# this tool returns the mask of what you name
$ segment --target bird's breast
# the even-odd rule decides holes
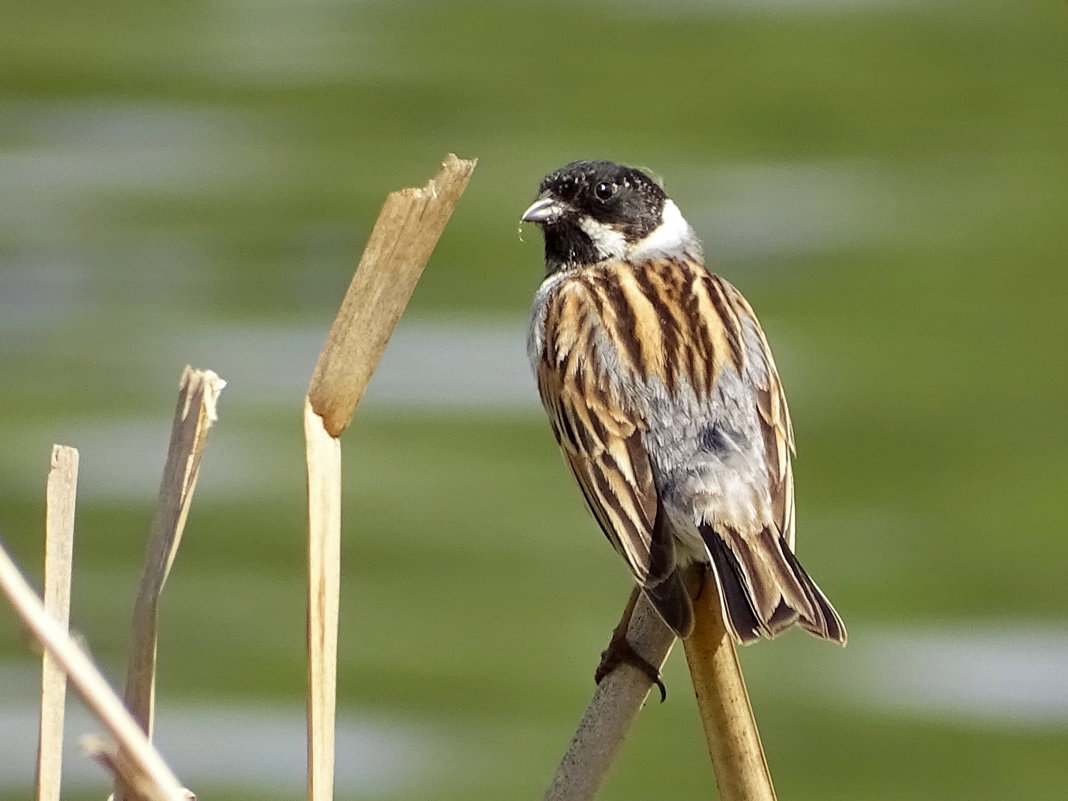
[[[551,275],[537,292],[531,318],[530,358],[544,358],[545,332],[550,332],[554,352],[547,355],[561,363],[570,357],[585,358],[604,381],[639,394],[671,396],[687,388],[708,397],[725,369],[741,370],[745,361],[744,339],[739,315],[719,280],[709,274],[699,262],[676,259],[657,259],[639,264],[615,262],[596,265],[565,275]]]

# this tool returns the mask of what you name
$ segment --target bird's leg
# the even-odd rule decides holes
[[[642,672],[659,688],[662,702],[666,699],[666,689],[660,675],[659,669],[639,654],[627,640],[627,632],[641,591],[639,587],[635,586],[622,615],[621,619],[615,628],[607,648],[601,653],[601,660],[595,672],[594,678],[597,684],[622,663],[630,664]]]

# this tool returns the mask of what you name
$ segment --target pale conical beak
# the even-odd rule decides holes
[[[559,201],[551,197],[537,199],[523,214],[520,221],[544,224],[556,222],[566,213],[568,207]]]

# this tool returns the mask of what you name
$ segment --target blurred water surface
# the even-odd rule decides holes
[[[389,745],[397,735],[408,745],[381,758],[385,778],[341,782],[339,797],[478,799],[540,794],[590,691],[590,672],[627,593],[627,578],[584,510],[538,409],[522,346],[526,307],[542,273],[539,232],[516,222],[546,171],[578,157],[612,158],[654,170],[698,230],[717,269],[744,290],[762,317],[788,389],[798,442],[798,537],[803,560],[845,615],[853,642],[844,652],[795,634],[742,652],[778,792],[792,799],[1062,798],[1065,775],[1065,486],[1068,476],[1063,298],[1068,294],[1068,12],[1062,4],[806,0],[541,3],[214,0],[184,3],[48,0],[5,8],[0,41],[0,533],[33,578],[40,575],[43,479],[52,441],[82,449],[73,622],[113,677],[119,675],[130,607],[179,373],[188,361],[228,378],[185,540],[164,600],[159,716],[189,741],[206,707],[245,710],[217,723],[220,739],[289,738],[303,708],[303,474],[300,403],[316,355],[385,193],[424,182],[448,150],[481,160],[346,439],[345,575],[339,692],[343,716]],[[713,788],[681,659],[668,663],[669,703],[644,712],[602,798],[689,798]],[[290,797],[301,783],[278,780],[272,789],[204,771],[199,796]],[[32,683],[19,680],[0,717],[32,755]],[[10,614],[0,613],[3,674],[26,676],[33,665]],[[0,798],[25,797],[25,780],[3,778]],[[68,798],[99,797],[99,789],[72,782]],[[272,725],[249,723],[255,709],[274,716]]]

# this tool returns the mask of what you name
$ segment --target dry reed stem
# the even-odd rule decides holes
[[[646,700],[653,685],[648,676],[630,664],[623,663],[607,675],[597,687],[545,795],[543,801],[588,801],[595,797],[639,710]],[[650,663],[659,667],[663,665],[675,640],[675,635],[663,622],[643,593],[639,598],[627,632],[627,639],[633,648]]]
[[[695,604],[695,631],[683,641],[720,797],[724,801],[776,801],[775,791],[733,642],[725,629],[715,584],[708,579]]]
[[[306,398],[304,419],[307,454],[309,521],[309,597],[307,627],[309,672],[308,707],[308,798],[314,801],[328,801],[332,797],[334,768],[334,738],[340,561],[341,442],[327,432],[320,417],[314,411]]]
[[[477,160],[463,160],[450,153],[438,173],[424,187],[398,190],[389,195],[381,211],[316,366],[308,393],[313,410],[323,419],[325,429],[335,438],[347,427],[418,279],[474,170]]]
[[[145,769],[134,760],[130,759],[127,753],[113,742],[94,735],[86,735],[80,742],[87,754],[98,761],[116,777],[121,776],[125,795],[132,801],[146,801],[157,796],[152,779]],[[196,795],[183,787],[182,794],[184,801],[196,801]],[[114,801],[113,795],[109,801]]]
[[[333,793],[337,639],[340,573],[341,458],[338,438],[348,425],[418,280],[475,167],[476,160],[463,160],[450,153],[439,172],[422,188],[403,189],[388,195],[321,353],[309,386],[304,412],[309,504],[309,591],[307,633],[309,668],[308,707],[308,798],[312,801],[331,801]]]
[[[54,444],[46,487],[46,531],[44,577],[44,608],[66,632],[69,620],[75,509],[79,455],[77,449]],[[45,650],[42,659],[42,689],[37,768],[36,801],[59,801],[61,782],[62,754],[66,691],[66,675],[50,651]]]
[[[187,366],[181,376],[176,409],[166,461],[160,486],[158,504],[149,539],[137,598],[135,603],[124,699],[127,707],[148,737],[152,736],[158,627],[159,598],[180,543],[196,483],[208,431],[215,420],[217,399],[226,382],[211,370],[197,370]],[[122,801],[125,791],[118,783],[115,789],[115,801]]]
[[[70,637],[67,631],[46,610],[43,603],[21,574],[5,549],[0,545],[0,588],[28,630],[47,652],[51,654],[92,713],[99,719],[119,745],[125,757],[125,764],[136,766],[137,775],[148,777],[142,797],[146,801],[185,801],[186,796],[179,782],[153,747],[140,727],[88,657]],[[135,782],[136,776],[131,773],[123,777]]]

